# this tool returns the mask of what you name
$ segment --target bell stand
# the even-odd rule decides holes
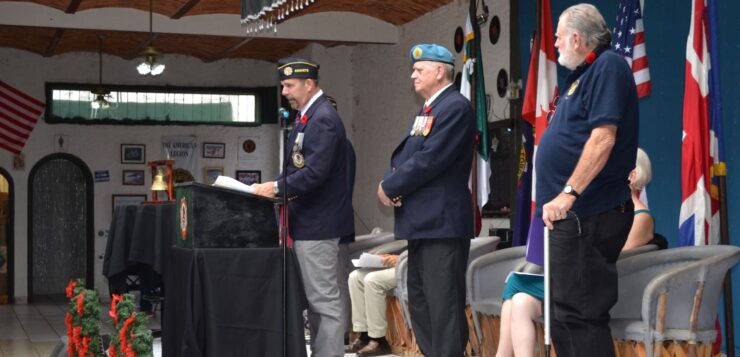
[[[167,189],[164,191],[167,195],[167,200],[160,200],[158,196],[158,191],[152,190],[151,192],[152,200],[144,203],[151,204],[161,204],[174,202],[174,196],[173,192],[174,188],[173,181],[173,166],[176,160],[159,160],[155,161],[150,161],[146,164],[150,167],[152,174],[152,181],[154,181],[157,173],[157,169],[161,166],[165,166],[166,172]]]

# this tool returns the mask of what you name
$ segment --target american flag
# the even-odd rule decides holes
[[[0,148],[4,149],[12,153],[19,154],[22,150],[30,134],[44,110],[45,106],[43,102],[31,97],[2,81],[0,81]]]
[[[616,52],[623,55],[632,69],[632,70],[640,99],[650,94],[651,90],[651,86],[648,62],[648,58],[646,53],[644,28],[640,0],[621,0],[619,5],[616,25],[613,30],[612,47]]]

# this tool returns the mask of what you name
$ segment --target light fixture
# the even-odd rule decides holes
[[[103,86],[102,81],[102,71],[103,65],[102,61],[103,41],[103,35],[98,35],[99,41],[99,82],[97,87],[93,90],[91,92],[95,97],[91,103],[91,108],[96,110],[101,109],[108,109],[110,106],[110,102],[106,98],[106,96],[109,96],[110,91],[106,90]]]
[[[148,75],[157,76],[164,72],[165,68],[164,64],[156,62],[157,58],[161,53],[156,50],[154,46],[147,46],[141,54],[143,61],[137,66],[137,70],[140,75]],[[150,0],[149,19],[149,40],[153,39],[153,32],[152,28],[153,16],[153,0]]]
[[[317,0],[242,0],[242,11],[241,20],[242,26],[246,28],[247,35],[255,35],[259,33],[270,31],[277,32],[277,24],[282,22],[294,16],[315,2]]]
[[[156,57],[161,54],[152,46],[148,46],[142,53],[142,56],[144,56],[144,60],[137,66],[137,70],[140,75],[148,75],[156,76],[162,73],[165,69],[165,65],[161,63],[156,63]]]

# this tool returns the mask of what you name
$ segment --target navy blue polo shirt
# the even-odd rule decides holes
[[[554,115],[540,140],[535,161],[536,169],[536,217],[542,217],[542,205],[550,201],[560,194],[574,170],[592,130],[603,125],[617,125],[616,142],[605,166],[575,202],[572,209],[580,218],[604,212],[629,199],[628,176],[635,165],[639,123],[638,100],[636,88],[631,70],[622,56],[602,47],[595,52],[600,53],[591,65],[584,63],[573,71],[567,78],[565,86],[560,89],[560,96]]]

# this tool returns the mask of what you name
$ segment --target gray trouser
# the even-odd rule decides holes
[[[334,239],[311,241],[298,240],[294,241],[294,248],[300,268],[306,296],[309,304],[308,313],[309,327],[311,335],[311,345],[312,357],[344,357],[343,333],[344,321],[337,276],[338,244],[339,238]]]

